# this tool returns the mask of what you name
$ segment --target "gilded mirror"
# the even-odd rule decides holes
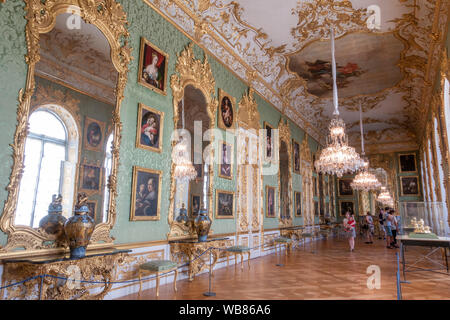
[[[26,250],[59,248],[65,244],[57,240],[54,234],[40,223],[46,215],[54,194],[61,194],[62,215],[67,218],[72,215],[77,193],[84,192],[88,195],[91,214],[96,223],[90,244],[114,242],[108,231],[114,226],[116,215],[116,182],[121,128],[119,111],[126,82],[131,50],[124,39],[129,36],[126,27],[126,16],[121,6],[112,0],[106,0],[99,3],[71,0],[53,1],[27,0],[25,9],[27,22],[26,33],[28,52],[26,58],[28,69],[26,87],[19,92],[18,121],[13,144],[13,164],[10,182],[7,188],[9,192],[0,221],[0,227],[8,236],[8,243],[0,252],[3,257],[17,254],[17,248]]]

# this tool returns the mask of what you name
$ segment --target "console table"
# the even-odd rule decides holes
[[[117,250],[113,248],[109,248],[91,254],[87,253],[85,257],[78,259],[71,259],[66,256],[54,259],[42,258],[20,259],[2,260],[4,267],[2,278],[2,286],[6,286],[33,277],[37,278],[12,287],[1,290],[0,297],[8,299],[15,299],[68,300],[72,299],[81,300],[86,300],[90,299],[95,300],[103,299],[112,287],[110,281],[114,281],[116,266],[122,264],[125,258],[131,250]],[[98,281],[99,283],[91,284],[78,281],[69,281],[56,278],[54,277],[67,278],[86,281]],[[104,287],[100,293],[97,289],[93,294],[90,290],[94,287]],[[50,277],[38,277],[44,275],[50,275]]]
[[[186,260],[189,264],[188,271],[189,281],[193,281],[196,274],[200,273],[211,265],[212,271],[220,256],[220,249],[225,249],[230,246],[232,241],[225,237],[226,238],[212,238],[202,242],[200,242],[196,239],[178,240],[169,241],[171,250],[172,260],[181,262]],[[204,252],[210,248],[214,248],[211,251],[211,264],[210,261],[210,253],[206,253],[199,257]]]

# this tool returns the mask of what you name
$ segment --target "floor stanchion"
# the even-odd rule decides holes
[[[202,294],[205,296],[216,296],[216,293],[211,291],[211,285],[212,279],[211,281],[212,273],[212,248],[210,248],[210,260],[209,277],[209,291],[208,291]]]

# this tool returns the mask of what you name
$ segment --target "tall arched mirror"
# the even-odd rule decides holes
[[[292,209],[292,159],[292,147],[290,129],[288,123],[282,118],[279,123],[278,127],[279,133],[279,145],[278,152],[279,170],[278,179],[279,189],[278,195],[280,206],[280,214],[279,219],[281,227],[291,226],[293,218]]]
[[[168,238],[171,239],[195,236],[192,222],[202,205],[208,212],[209,218],[213,218],[212,197],[212,188],[214,176],[213,163],[214,149],[210,143],[215,140],[211,129],[215,127],[215,118],[218,102],[214,97],[215,83],[209,64],[206,57],[204,63],[196,59],[193,52],[193,45],[191,42],[178,56],[176,67],[177,74],[171,76],[171,87],[173,92],[174,122],[174,128],[181,129],[182,134],[175,134],[172,141],[175,152],[180,142],[181,135],[189,154],[188,156],[196,171],[195,178],[189,181],[177,176],[176,160],[172,158],[170,202],[168,220],[170,227]]]
[[[96,225],[90,243],[113,243],[109,233],[115,221],[116,177],[120,139],[120,123],[119,110],[126,81],[127,66],[130,59],[130,50],[123,40],[128,34],[125,28],[126,17],[120,6],[113,1],[98,4],[67,0],[56,3],[37,0],[30,0],[31,4],[27,8],[28,71],[27,86],[19,99],[18,120],[14,144],[16,152],[9,187],[9,194],[1,218],[1,229],[8,234],[8,244],[0,250],[0,255],[19,248],[32,249],[55,248],[64,244],[64,238],[48,225],[49,205],[56,199],[62,206],[62,216],[66,219],[72,216],[78,193],[87,193],[89,213]]]

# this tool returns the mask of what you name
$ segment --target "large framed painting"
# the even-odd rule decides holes
[[[339,196],[353,196],[353,189],[351,188],[351,184],[352,180],[350,179],[338,179],[338,184]]]
[[[100,152],[103,151],[103,144],[105,132],[105,122],[99,121],[95,119],[86,116],[84,123],[84,148],[88,150]]]
[[[302,216],[302,205],[301,196],[301,192],[294,192],[295,210],[294,209],[295,215],[295,216],[299,217]]]
[[[195,179],[197,180],[197,181],[202,179],[203,177],[203,164],[193,164],[194,168],[195,169],[197,174]]]
[[[81,183],[80,190],[89,194],[96,193],[101,189],[102,181],[102,174],[103,168],[99,166],[86,163],[81,166],[80,175],[81,179]]]
[[[132,195],[130,218],[131,221],[148,220],[160,220],[160,214],[161,192],[162,171],[143,168],[135,166],[133,168]]]
[[[219,141],[219,155],[220,159],[219,166],[219,177],[228,179],[232,179],[232,168],[233,150],[233,146],[223,141]]]
[[[221,219],[234,218],[234,192],[222,190],[216,190],[216,218]]]
[[[412,153],[410,154],[399,154],[399,168],[401,173],[408,172],[417,172],[416,154]]]
[[[218,127],[225,130],[228,129],[233,129],[235,126],[235,98],[228,94],[226,92],[219,88],[219,97],[218,120]]]
[[[404,196],[417,196],[420,194],[419,189],[419,181],[418,176],[402,176],[401,178],[400,176],[401,188],[401,195]]]
[[[339,208],[340,214],[341,216],[345,216],[345,213],[348,211],[352,214],[356,213],[355,212],[354,207],[354,203],[353,201],[345,200],[339,200]]]
[[[169,55],[161,50],[145,38],[141,37],[139,62],[138,77],[138,83],[152,90],[161,94],[166,95],[166,86],[167,70]]]
[[[137,132],[136,137],[136,147],[145,149],[160,153],[162,150],[162,141],[163,131],[164,117],[164,113],[140,103],[139,103]]]
[[[293,155],[294,164],[293,168],[295,173],[300,174],[300,146],[298,142],[293,139],[292,141],[293,143],[293,149],[294,157]]]
[[[275,208],[275,187],[267,186],[266,187],[266,217],[269,218],[274,218],[276,217]]]
[[[88,205],[89,211],[89,216],[92,217],[96,222],[96,217],[97,201],[95,200],[90,200],[86,202],[87,207]]]
[[[192,194],[191,196],[190,203],[190,212],[191,216],[197,216],[199,213],[200,208],[201,204],[201,196],[196,194]]]
[[[267,161],[271,161],[273,160],[274,152],[273,129],[274,129],[271,125],[266,122],[264,122],[263,127],[264,125],[265,138],[265,142],[264,147],[265,145],[264,156],[264,160]]]

